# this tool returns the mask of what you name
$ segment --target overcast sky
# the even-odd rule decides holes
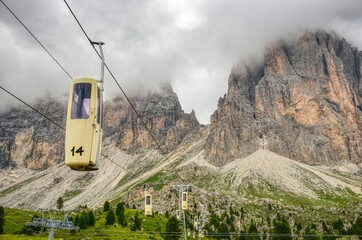
[[[200,123],[209,123],[210,116],[216,109],[218,99],[227,92],[227,82],[232,66],[241,60],[246,61],[250,58],[260,58],[267,43],[295,35],[306,29],[324,28],[342,35],[355,46],[362,50],[362,1],[356,0],[235,0],[67,0],[69,4],[92,40],[105,42],[104,51],[107,63],[128,95],[140,88],[155,90],[162,82],[170,82],[178,96],[184,111],[188,113],[194,108]],[[66,97],[70,84],[70,79],[25,30],[0,2],[0,85],[26,101],[33,102],[37,98],[50,94]],[[73,77],[84,75],[99,77],[100,67],[99,60],[62,0],[3,0],[55,57]],[[105,91],[108,99],[113,95],[123,95],[107,73]],[[0,110],[4,111],[17,102],[0,89]]]

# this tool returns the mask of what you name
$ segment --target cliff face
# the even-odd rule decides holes
[[[362,85],[361,80],[362,53],[354,48],[343,39],[319,30],[319,32],[307,33],[294,42],[280,42],[268,48],[265,55],[263,63],[257,64],[241,65],[234,67],[229,78],[228,92],[224,97],[220,98],[217,109],[211,118],[210,133],[207,139],[205,147],[206,158],[212,163],[218,165],[223,165],[238,157],[246,157],[261,147],[287,157],[311,164],[317,164],[321,163],[330,165],[342,162],[360,163],[362,154],[362,106]]]
[[[32,169],[42,169],[60,162],[64,159],[64,131],[39,115],[35,112],[30,110],[25,107],[18,109],[13,109],[6,113],[0,114],[0,168],[17,167],[26,167]],[[47,99],[47,101],[41,101],[33,107],[64,127],[65,120],[65,104],[53,99]]]
[[[192,131],[197,131],[200,126],[193,111],[189,114],[185,114],[182,109],[176,94],[172,90],[171,86],[168,85],[163,87],[159,93],[151,94],[144,96],[132,98],[134,105],[142,120],[153,135],[151,136],[141,121],[137,116],[134,110],[127,104],[125,107],[125,114],[121,114],[118,131],[119,132],[118,143],[119,148],[131,152],[141,148],[157,147],[155,141],[151,138],[155,138],[163,151],[168,151],[180,144],[185,135]]]
[[[64,142],[65,132],[60,128],[26,107],[21,107],[2,114],[0,116],[0,168],[26,167],[32,169],[43,169],[60,162],[64,161]],[[190,114],[185,114],[182,109],[177,97],[170,86],[166,86],[158,93],[153,93],[146,96],[130,97],[133,103],[156,140],[164,151],[170,150],[176,147],[189,132],[198,129],[199,125],[194,112]],[[103,139],[109,137],[117,142],[118,147],[131,153],[140,148],[156,148],[155,143],[136,115],[133,109],[131,109],[129,103],[122,98],[117,98],[105,103],[104,120],[104,132]],[[42,100],[33,107],[65,128],[66,108],[66,103],[55,99]]]

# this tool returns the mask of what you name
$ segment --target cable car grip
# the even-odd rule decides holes
[[[103,52],[102,45],[103,45],[106,43],[99,41],[100,42],[90,41],[92,45],[98,45],[100,52],[100,56],[102,61],[101,64],[101,76],[100,80],[101,84],[101,89],[103,92],[103,84],[104,74],[104,70],[105,60]]]

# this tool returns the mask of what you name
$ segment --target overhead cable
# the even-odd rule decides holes
[[[68,75],[70,79],[74,79],[72,77],[59,62],[44,46],[38,39],[29,29],[17,16],[3,1],[4,0],[0,0],[0,1],[7,9],[21,24],[27,31],[52,58],[64,72]],[[63,130],[65,130],[65,128],[54,121],[42,113],[40,112],[29,104],[4,88],[5,87],[0,86],[1,89],[27,106],[31,109],[39,114],[43,117],[51,122]],[[115,164],[124,170],[136,177],[142,181],[144,179],[139,178],[139,177],[117,163],[104,154],[101,154],[101,155]]]
[[[106,68],[117,85],[134,111],[141,122],[142,124],[150,135],[152,139],[155,143],[161,154],[165,156],[170,165],[178,176],[183,183],[184,181],[176,169],[168,158],[166,154],[162,149],[160,145],[146,124],[143,120],[133,104],[123,89],[106,63],[104,63]],[[76,21],[92,47],[95,51],[99,57],[102,60],[101,56],[94,46],[93,41],[92,41],[76,16],[69,5],[66,0],[64,0],[64,2],[68,8],[72,15]]]
[[[65,69],[57,60],[46,48],[38,39],[29,29],[15,14],[3,1],[4,0],[0,0],[0,1],[6,8],[18,21],[27,31],[38,43],[48,54],[58,65],[68,76],[71,80],[72,78],[71,76]]]
[[[43,117],[47,120],[54,124],[60,128],[65,131],[66,129],[62,126],[44,114],[39,111],[23,100],[18,97],[14,94],[4,88],[5,87],[0,86],[1,89],[13,97],[27,106],[32,110],[34,111]],[[105,154],[101,154],[102,156],[108,160],[109,160],[124,170],[137,178],[141,181],[145,180],[143,179],[142,179],[136,175],[120,165],[116,162],[111,159],[106,155]]]

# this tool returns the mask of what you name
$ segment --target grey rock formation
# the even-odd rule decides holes
[[[140,96],[132,98],[135,107],[140,115],[141,119],[137,116],[135,112],[128,104],[125,107],[129,110],[120,118],[119,127],[119,134],[118,145],[121,149],[129,151],[134,151],[140,148],[148,148],[160,146],[162,150],[166,152],[180,144],[184,136],[188,134],[189,132],[198,130],[200,126],[194,112],[186,115],[182,109],[176,94],[173,91],[170,85],[166,85],[157,93],[149,94],[145,96]],[[152,137],[149,133],[148,129],[152,133]],[[143,123],[147,126],[148,130],[145,127]]]
[[[234,67],[230,75],[228,93],[219,100],[218,107],[211,119],[210,133],[205,146],[205,154],[209,162],[218,165],[223,165],[238,157],[246,157],[261,147],[292,159],[311,164],[324,164],[331,165],[344,162],[360,163],[362,154],[362,136],[361,91],[362,87],[361,78],[362,53],[338,36],[321,31],[312,33],[307,33],[294,42],[281,41],[267,49],[263,63],[243,64]]]
[[[64,157],[64,131],[60,128],[44,118],[37,113],[24,106],[20,108],[11,110],[0,115],[0,168],[17,167],[26,167],[32,169],[42,169],[60,162]],[[47,101],[41,101],[33,107],[37,110],[47,116],[55,122],[62,126],[65,126],[65,104],[50,97]]]
[[[182,109],[178,99],[170,85],[163,87],[159,93],[150,93],[145,96],[140,94],[136,97],[130,97],[142,119],[152,133],[154,141],[137,116],[129,104],[124,98],[116,98],[110,101],[105,104],[104,119],[104,139],[108,137],[118,142],[118,147],[128,152],[132,152],[141,148],[156,148],[155,139],[164,152],[166,152],[176,147],[190,131],[196,131],[200,128],[194,112],[190,114],[185,114]],[[65,132],[60,128],[29,108],[25,106],[20,108],[14,109],[0,115],[0,168],[26,167],[32,169],[43,169],[58,163],[64,161],[64,140]],[[65,128],[66,108],[66,102],[58,99],[42,99],[33,107],[37,110]]]

